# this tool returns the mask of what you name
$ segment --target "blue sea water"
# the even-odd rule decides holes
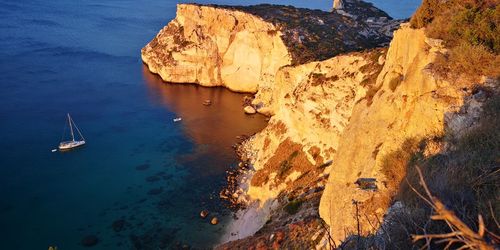
[[[204,88],[191,85],[177,85],[165,84],[156,76],[149,73],[140,60],[140,49],[169,21],[175,17],[175,0],[87,0],[83,1],[61,0],[1,0],[0,6],[0,240],[2,249],[45,249],[49,246],[57,246],[61,249],[80,249],[82,237],[94,234],[100,242],[91,249],[132,249],[141,246],[152,249],[186,243],[199,248],[211,247],[219,239],[230,216],[218,199],[218,192],[224,183],[225,171],[236,162],[231,146],[237,141],[236,135],[256,133],[267,124],[262,116],[245,116],[241,111],[241,95],[219,88]],[[51,153],[61,139],[67,111],[71,113],[87,140],[88,146],[66,153]],[[400,1],[374,1],[395,17],[407,17],[415,10],[418,1],[410,1],[403,6]],[[328,1],[279,1],[271,2],[328,10],[332,4]],[[222,220],[219,225],[213,226],[198,216],[201,209],[208,209]],[[222,0],[217,4],[256,4],[262,1],[245,0]],[[201,103],[205,98],[213,101],[212,107],[205,107]],[[176,117],[182,117],[184,121],[177,123],[171,121]]]

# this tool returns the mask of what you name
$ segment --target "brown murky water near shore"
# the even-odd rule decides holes
[[[176,113],[183,120],[179,122],[185,132],[197,145],[197,153],[182,160],[187,160],[205,155],[209,155],[214,158],[225,161],[235,159],[235,155],[231,146],[238,142],[237,136],[244,135],[251,135],[262,130],[267,124],[266,117],[260,114],[252,115],[246,115],[243,111],[243,97],[250,94],[235,93],[222,87],[204,87],[193,84],[180,84],[163,82],[158,75],[150,73],[145,65],[143,69],[143,74],[152,99],[163,103],[165,107]],[[209,171],[219,171],[227,169],[227,166],[221,165],[208,169],[200,168],[204,172]],[[207,106],[203,105],[204,100],[211,100],[211,105]]]

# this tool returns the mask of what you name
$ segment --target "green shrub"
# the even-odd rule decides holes
[[[431,0],[424,0],[420,6],[412,17],[410,21],[411,26],[414,28],[421,28],[425,27],[433,21],[437,14],[444,11],[444,7],[442,2],[441,1]]]
[[[470,44],[475,45],[482,45],[497,54],[500,52],[500,38],[498,25],[500,25],[500,6],[497,6],[495,9],[489,8],[482,10],[479,8],[472,8],[463,10],[456,15],[452,21],[452,26],[450,32],[455,40],[464,40]]]
[[[292,214],[296,214],[301,206],[303,202],[302,200],[294,200],[292,201],[291,201],[283,208],[287,213]]]
[[[294,151],[294,152],[290,154],[288,158],[282,162],[281,162],[279,170],[277,175],[281,178],[283,178],[286,173],[290,170],[292,166],[292,162],[295,157],[297,157],[299,152],[298,151]]]

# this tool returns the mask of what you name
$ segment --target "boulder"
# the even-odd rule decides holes
[[[271,108],[267,107],[262,107],[257,110],[260,114],[262,114],[266,116],[272,116],[273,114]]]
[[[247,114],[255,114],[256,112],[255,108],[254,108],[251,106],[247,106],[245,107],[244,108],[244,112]]]
[[[119,219],[117,220],[112,223],[112,227],[115,232],[119,232],[123,230],[125,227],[126,221],[122,219]]]
[[[206,210],[202,210],[200,213],[200,217],[204,219],[205,218],[208,216],[209,212]]]
[[[380,55],[378,59],[378,64],[381,65],[385,64],[386,59],[385,56],[386,55]]]
[[[212,225],[217,225],[218,223],[218,218],[217,217],[213,217],[210,222]]]

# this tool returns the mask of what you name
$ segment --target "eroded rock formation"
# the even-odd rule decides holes
[[[179,5],[176,19],[163,29],[154,40],[143,49],[142,56],[151,71],[159,74],[167,82],[194,82],[206,86],[225,86],[233,90],[257,92],[252,104],[261,112],[272,116],[267,127],[244,144],[254,168],[250,178],[242,179],[246,194],[238,196],[250,205],[250,209],[239,214],[240,219],[229,230],[227,240],[234,240],[249,236],[260,230],[254,237],[271,244],[274,229],[293,233],[283,226],[307,218],[307,224],[318,228],[319,215],[326,224],[333,239],[338,243],[353,234],[365,235],[374,232],[389,207],[396,187],[380,170],[385,156],[401,147],[407,139],[423,137],[442,133],[446,122],[446,114],[457,110],[463,103],[463,89],[469,87],[464,81],[451,83],[436,77],[429,67],[438,55],[447,52],[440,42],[426,37],[423,30],[415,30],[404,24],[396,33],[388,49],[372,49],[387,42],[397,22],[370,6],[368,11],[356,14],[363,2],[346,0],[342,10],[331,13],[298,9],[292,7],[263,5],[246,7]],[[308,208],[304,213],[283,212],[287,208],[298,204]],[[324,240],[325,234],[311,235],[319,245],[326,246]],[[369,189],[360,187],[360,179],[369,181]],[[243,241],[221,247],[245,247]],[[368,18],[365,13],[376,13]]]
[[[274,25],[264,21],[255,16],[241,12],[212,7],[186,4],[178,4],[177,17],[158,33],[158,34],[142,51],[142,58],[152,72],[157,73],[167,82],[186,83],[197,83],[204,86],[224,86],[234,91],[255,92],[258,85],[268,85],[274,82],[274,74],[278,68],[291,62],[287,49],[280,37],[280,33]]]
[[[415,30],[405,26],[396,32],[387,54],[385,64],[368,96],[359,102],[354,108],[350,120],[341,137],[328,183],[322,197],[320,208],[320,215],[331,228],[330,232],[335,240],[343,240],[348,234],[358,234],[357,223],[361,225],[360,234],[365,235],[374,231],[371,225],[377,225],[387,210],[395,190],[394,181],[386,178],[381,169],[385,156],[399,149],[407,139],[414,138],[418,139],[443,133],[445,125],[445,113],[454,111],[461,105],[463,93],[459,83],[451,83],[436,78],[427,68],[444,49],[438,45],[434,45],[424,34],[423,30]],[[359,188],[355,183],[357,179],[363,177],[376,178],[378,188],[376,192]]]
[[[292,64],[300,64],[312,61],[327,59],[341,53],[380,46],[390,41],[390,33],[377,27],[373,28],[366,18],[354,18],[336,13],[296,8],[289,6],[259,5],[244,7],[186,4],[179,4],[177,8],[177,16],[146,46],[142,50],[142,59],[151,71],[160,75],[164,81],[180,83],[197,83],[204,86],[224,86],[234,91],[249,92],[273,88],[275,75],[280,67]],[[379,10],[378,12],[373,12],[374,18],[385,18],[383,27],[392,27],[394,23],[387,18],[387,14]]]

